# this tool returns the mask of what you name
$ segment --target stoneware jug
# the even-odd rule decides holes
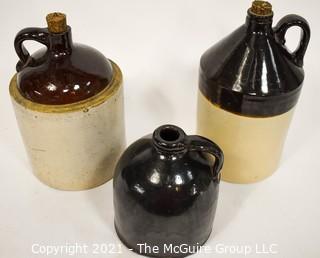
[[[90,188],[100,185],[112,178],[116,161],[123,150],[125,145],[122,75],[119,67],[96,50],[85,45],[73,43],[71,33],[71,29],[66,22],[66,15],[59,13],[52,13],[47,16],[48,28],[27,28],[20,31],[17,35],[14,43],[17,54],[20,59],[17,65],[17,73],[13,77],[10,84],[10,92],[17,120],[34,173],[41,181],[52,187],[65,190],[78,190]],[[37,41],[46,46],[30,56],[23,43],[27,40]]]
[[[225,163],[222,172],[222,180],[237,183],[249,183],[259,181],[269,176],[277,169],[290,122],[301,91],[304,78],[303,60],[310,38],[310,30],[307,21],[302,17],[295,15],[288,15],[281,19],[276,26],[272,29],[273,13],[271,4],[264,1],[254,1],[252,6],[248,11],[246,22],[240,27],[228,36],[205,52],[200,60],[200,68],[198,102],[198,119],[197,123],[198,133],[214,141],[221,146],[225,155]],[[291,53],[285,46],[285,39],[286,31],[293,26],[301,27],[301,39],[296,50]]]
[[[140,139],[127,148],[117,164],[113,183],[114,191],[115,226],[118,236],[126,246],[141,254],[157,257],[183,257],[191,253],[195,253],[198,247],[206,242],[211,232],[212,225],[216,210],[220,178],[220,171],[223,164],[223,154],[219,147],[211,141],[200,136],[187,136],[181,128],[171,125],[164,125],[155,130],[153,135],[148,135]]]

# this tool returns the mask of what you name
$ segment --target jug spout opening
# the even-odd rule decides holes
[[[159,127],[154,131],[153,136],[153,141],[156,147],[161,150],[170,152],[174,152],[181,151],[185,149],[185,139],[186,135],[184,131],[180,128],[176,126],[172,125],[164,125]]]

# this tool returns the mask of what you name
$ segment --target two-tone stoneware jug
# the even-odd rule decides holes
[[[13,77],[10,84],[10,92],[19,128],[35,175],[43,182],[52,187],[65,190],[78,190],[90,188],[100,185],[112,178],[115,164],[125,145],[124,114],[122,79],[122,75],[119,67],[96,50],[88,46],[74,43],[72,39],[71,29],[66,22],[66,15],[59,13],[52,13],[47,16],[48,28],[27,28],[20,31],[17,35],[14,42],[16,53],[20,59],[17,65],[17,73]],[[30,56],[23,43],[27,40],[37,41],[46,46]]]
[[[201,58],[200,67],[198,102],[198,114],[197,123],[198,133],[214,141],[221,146],[225,155],[225,162],[222,174],[222,179],[233,183],[249,183],[261,180],[269,176],[277,169],[290,122],[299,97],[304,79],[303,61],[310,37],[310,29],[306,19],[296,15],[288,15],[281,19],[276,26],[272,28],[273,14],[271,3],[263,1],[254,1],[252,7],[248,10],[246,22],[231,34],[205,52]],[[301,38],[297,49],[292,52],[287,49],[285,38],[287,30],[294,26],[301,27]]]

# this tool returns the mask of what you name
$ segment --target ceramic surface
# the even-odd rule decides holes
[[[145,136],[128,147],[117,164],[114,180],[114,194],[115,226],[119,237],[127,246],[137,252],[148,256],[165,257],[181,257],[186,255],[180,252],[171,251],[183,246],[193,248],[203,244],[208,238],[210,234],[217,204],[221,168],[223,163],[223,154],[219,147],[209,140],[199,136],[187,136],[180,128],[170,125],[157,128],[152,135]],[[145,244],[159,248],[159,253],[149,253],[140,249],[139,244]]]

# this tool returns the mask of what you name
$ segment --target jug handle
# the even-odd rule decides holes
[[[44,45],[48,48],[50,43],[49,40],[49,34],[47,28],[38,28],[33,27],[29,28],[25,28],[18,32],[15,38],[14,43],[15,50],[20,60],[18,62],[16,66],[16,68],[17,72],[21,71],[24,67],[24,66],[28,64],[32,65],[35,61],[30,55],[28,51],[25,47],[23,43],[23,42],[27,40],[31,40],[36,41]]]
[[[224,160],[224,156],[222,150],[219,148],[220,147],[210,140],[201,136],[193,135],[187,137],[189,143],[188,146],[189,151],[196,151],[209,153],[215,157],[215,162],[213,168],[214,178],[218,177],[218,180],[220,180],[220,176],[221,174],[220,172],[222,168]]]
[[[276,40],[282,47],[285,51],[286,54],[297,66],[302,67],[303,65],[303,59],[310,40],[310,28],[308,23],[303,17],[293,14],[289,14],[291,15],[287,15],[281,19],[275,27],[274,30]],[[285,36],[286,33],[289,28],[294,27],[292,26],[297,26],[301,28],[302,32],[300,42],[296,50],[291,53],[288,50],[285,45],[286,41]]]

